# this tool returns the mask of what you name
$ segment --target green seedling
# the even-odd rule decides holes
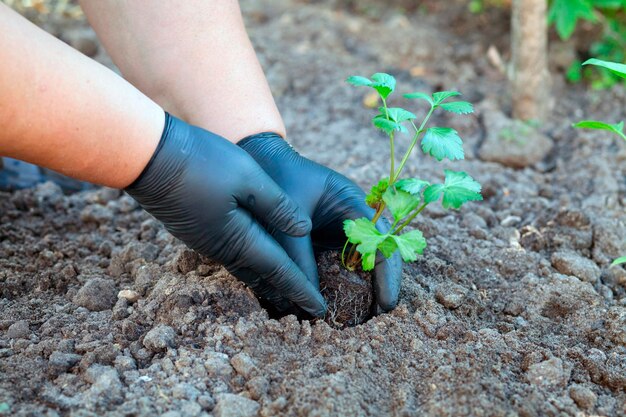
[[[624,132],[624,121],[614,124],[612,124],[600,121],[590,120],[585,120],[572,125],[577,128],[581,128],[610,131],[616,134],[624,140],[626,141],[626,135]],[[626,65],[592,58],[583,63],[583,65],[595,65],[606,69],[615,75],[626,79]]]
[[[372,219],[363,218],[344,221],[344,228],[347,238],[342,254],[343,265],[353,271],[360,261],[363,270],[368,271],[374,268],[377,251],[388,258],[398,251],[405,262],[415,261],[426,247],[426,240],[418,229],[400,233],[430,204],[441,200],[443,208],[459,209],[467,201],[482,200],[481,185],[466,173],[461,171],[444,170],[444,183],[433,183],[417,178],[401,178],[402,172],[414,148],[419,142],[423,152],[439,161],[464,159],[463,143],[456,130],[448,127],[426,127],[434,111],[441,110],[462,115],[473,113],[473,105],[465,101],[449,101],[461,94],[454,91],[437,92],[431,95],[419,92],[404,94],[406,99],[419,101],[428,106],[428,110],[420,125],[416,125],[417,115],[400,107],[387,107],[389,98],[396,88],[396,80],[392,75],[378,72],[370,77],[352,76],[346,81],[353,86],[373,88],[378,94],[382,103],[371,123],[389,138],[390,162],[389,176],[382,179],[372,187],[365,202],[376,211]],[[411,132],[410,145],[396,168],[395,142],[400,134],[409,134],[409,128]],[[382,215],[386,207],[391,213],[393,221],[388,232],[382,233],[374,225]],[[353,244],[347,254],[348,244]]]
[[[626,135],[624,132],[624,121],[614,124],[612,124],[600,121],[590,120],[585,120],[577,123],[573,125],[574,127],[598,130],[605,130],[616,134],[626,142]],[[626,78],[626,65],[592,58],[586,61],[583,65],[593,65],[605,68],[617,76],[622,78]],[[618,265],[626,263],[626,256],[624,257],[620,257],[614,260],[611,265],[612,266]]]

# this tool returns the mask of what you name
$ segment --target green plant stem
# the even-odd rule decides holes
[[[407,220],[400,225],[397,229],[392,232],[393,235],[396,235],[408,225],[409,225],[412,220],[423,211],[428,204],[429,203],[423,203],[411,216],[407,218]]]
[[[402,160],[398,169],[394,174],[393,178],[398,178],[402,171],[410,155],[418,140],[421,133],[423,132],[426,125],[433,113],[436,107],[437,106],[431,106],[431,108],[418,129],[415,124],[411,121],[412,125],[416,131],[416,132],[409,147]],[[392,184],[391,179],[390,180],[390,184]]]
[[[392,184],[394,176],[395,168],[395,151],[394,134],[392,131],[389,135],[390,143],[390,184]],[[385,112],[385,117],[389,122],[390,120],[386,99],[381,96],[381,98]]]

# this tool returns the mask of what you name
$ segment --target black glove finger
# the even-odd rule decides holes
[[[235,196],[239,205],[245,208],[256,216],[258,219],[269,227],[274,227],[280,231],[292,236],[303,236],[309,233],[311,229],[311,220],[289,196],[263,171],[260,169],[252,174],[253,178],[248,178],[247,184],[242,189],[237,191]]]
[[[295,237],[289,236],[283,233],[278,232],[274,234],[276,240],[283,248],[292,260],[297,264],[300,269],[306,276],[310,282],[314,285],[316,289],[319,289],[319,279],[316,260],[310,235],[302,237]]]
[[[234,261],[226,263],[227,269],[236,276],[243,270],[249,270],[257,274],[258,278],[277,290],[277,293],[288,299],[312,315],[318,317],[324,317],[326,306],[323,298],[319,292],[271,235],[255,221],[249,213],[242,209],[237,209],[237,215],[236,223],[248,225],[244,236],[236,238],[241,242]]]

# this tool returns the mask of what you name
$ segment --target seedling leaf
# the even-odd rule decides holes
[[[373,208],[377,208],[382,200],[382,196],[387,189],[389,185],[389,178],[383,178],[375,185],[371,187],[370,193],[366,197],[366,204]]]
[[[362,253],[362,269],[365,271],[369,271],[373,269],[375,265],[376,256],[376,252],[368,252],[366,253]]]
[[[365,77],[359,76],[351,76],[347,78],[346,82],[347,82],[352,85],[357,86],[368,86],[368,87],[372,86],[372,81]]]
[[[430,203],[438,200],[443,193],[443,199],[442,206],[447,209],[450,208],[459,209],[465,202],[472,201],[478,201],[483,199],[480,193],[481,189],[481,185],[465,172],[458,172],[449,170],[445,170],[445,180],[444,184],[435,184],[426,188],[424,192],[424,202]]]
[[[366,218],[360,218],[355,220],[348,220],[344,221],[344,230],[351,243],[358,244],[364,252],[360,253],[375,251],[379,243],[383,241],[385,237],[378,231],[373,223]]]
[[[616,75],[622,78],[626,78],[626,65],[613,62],[605,61],[594,58],[590,58],[581,65],[593,65],[603,67],[607,69]]]
[[[422,150],[427,154],[431,155],[439,161],[443,160],[445,158],[452,160],[459,160],[464,159],[464,153],[461,139],[458,135],[457,131],[451,128],[443,127],[433,127],[428,129],[421,142]]]
[[[444,101],[449,98],[456,96],[461,96],[461,93],[454,91],[444,91],[440,92],[437,92],[433,93],[434,104],[437,105],[441,104]]]
[[[582,121],[572,125],[577,128],[582,128],[598,130],[605,130],[610,131],[618,135],[626,141],[626,136],[624,133],[624,121],[616,124],[611,124],[599,121],[588,120],[586,121]]]
[[[397,245],[402,258],[406,262],[412,262],[416,260],[418,254],[422,254],[427,244],[420,230],[412,230],[412,231],[399,235],[393,235],[391,236]]]
[[[468,102],[464,101],[459,101],[455,102],[443,103],[440,106],[443,110],[454,113],[459,114],[470,114],[474,112],[474,109],[472,104]]]
[[[402,108],[394,107],[396,108],[389,108],[385,111],[385,107],[379,107],[380,115],[384,116],[388,115],[391,120],[397,123],[399,123],[410,120],[415,119],[417,116],[411,112],[406,110]]]
[[[398,247],[393,237],[389,236],[383,241],[383,242],[379,244],[378,248],[383,255],[387,258],[390,258],[397,249]]]
[[[391,186],[383,195],[383,200],[391,212],[396,223],[405,217],[418,206],[420,202],[420,196],[415,196],[405,191],[395,189]]]
[[[407,129],[403,125],[392,120],[388,120],[384,115],[379,114],[372,119],[372,122],[374,126],[384,132],[388,135],[390,135],[395,131],[403,132],[407,132]]]
[[[396,188],[404,191],[409,193],[413,195],[419,195],[426,187],[431,184],[427,181],[416,178],[410,178],[398,180],[395,184]]]
[[[414,92],[412,93],[404,94],[404,97],[408,99],[419,99],[427,101],[432,107],[434,104],[434,102],[430,95],[420,92]]]
[[[614,266],[626,263],[626,256],[625,256],[615,259],[611,264],[611,266]]]
[[[395,78],[389,74],[383,73],[376,73],[371,76],[373,82],[370,86],[377,90],[381,97],[385,99],[395,90],[396,82]]]

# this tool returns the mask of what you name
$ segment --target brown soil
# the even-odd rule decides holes
[[[373,288],[371,280],[371,273],[365,272],[359,268],[354,271],[349,271],[342,265],[340,252],[334,251],[325,251],[318,255],[317,259],[320,282],[320,290],[327,303],[328,309],[325,321],[330,325],[339,329],[364,323],[373,314]]]
[[[601,92],[565,85],[557,73],[553,77],[556,106],[542,129],[555,146],[541,161],[520,170],[480,159],[477,152],[488,134],[501,128],[485,115],[509,109],[507,80],[486,58],[492,44],[508,57],[508,15],[495,9],[475,18],[468,14],[465,1],[429,1],[407,13],[383,1],[352,2],[357,13],[343,7],[343,1],[245,0],[241,1],[250,32],[296,150],[368,186],[387,173],[388,144],[369,127],[373,110],[362,107],[365,92],[345,85],[347,75],[388,71],[397,77],[402,93],[415,90],[457,89],[478,108],[475,116],[436,115],[434,125],[455,127],[465,140],[466,160],[446,166],[416,153],[407,163],[408,175],[433,181],[441,179],[443,166],[468,172],[482,183],[485,200],[449,213],[433,206],[416,223],[429,242],[420,260],[405,266],[398,308],[357,326],[337,330],[323,321],[300,321],[293,315],[271,319],[250,291],[219,266],[194,256],[130,199],[114,190],[100,189],[67,196],[50,183],[28,191],[0,194],[0,416],[225,416],[235,409],[238,416],[596,416],[619,417],[626,415],[626,269],[609,265],[612,259],[626,254],[626,146],[606,133],[571,129],[571,122],[585,118],[617,121],[626,119],[626,94],[620,86]],[[55,34],[84,33],[51,21]],[[398,153],[408,145],[398,138]],[[389,105],[407,105],[400,98]]]

